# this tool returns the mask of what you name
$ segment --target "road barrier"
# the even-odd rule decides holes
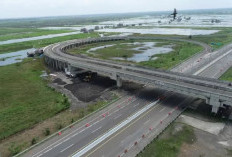
[[[186,107],[181,110],[176,110],[180,108],[178,107],[179,106],[175,107],[175,108],[173,112],[169,112],[173,116],[168,116],[164,118],[166,119],[161,120],[157,127],[152,129],[152,127],[149,128],[149,132],[144,133],[140,139],[134,142],[131,146],[126,149],[127,151],[126,153],[124,149],[124,152],[120,155],[119,155],[120,157],[127,156],[131,156],[131,154],[130,153],[134,150],[130,150],[134,148],[136,152],[138,147],[140,150],[142,146],[143,148],[144,142],[146,146],[147,145],[149,144],[163,132],[171,123],[175,120],[185,111],[187,107]],[[133,154],[133,156],[136,156],[138,154]],[[174,111],[178,111],[179,112],[174,112]],[[154,138],[150,138],[153,137],[154,135]],[[181,106],[183,105],[178,105]]]

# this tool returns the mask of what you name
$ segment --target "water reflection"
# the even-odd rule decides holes
[[[27,52],[30,51],[34,51],[35,49],[33,48],[31,49],[22,50],[18,51],[9,53],[0,54],[0,66],[4,66],[20,62],[22,62],[23,59],[27,57]]]

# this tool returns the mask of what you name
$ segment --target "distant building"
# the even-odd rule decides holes
[[[123,27],[124,26],[123,23],[120,23],[116,26],[119,27]]]
[[[82,28],[80,31],[84,33],[88,33],[88,30],[86,28]]]
[[[212,18],[211,23],[220,23],[221,21],[217,19],[213,19]]]
[[[99,30],[101,28],[99,26],[95,26],[95,30]]]

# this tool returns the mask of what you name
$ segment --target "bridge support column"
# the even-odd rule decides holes
[[[221,102],[219,101],[219,97],[215,95],[213,95],[210,97],[209,104],[210,105],[212,105],[212,111],[213,113],[217,113],[219,109],[220,105],[221,107]]]
[[[75,72],[75,68],[70,65],[69,64],[67,69],[71,74],[74,70]]]
[[[116,79],[117,85],[117,87],[120,87],[118,88],[122,87],[122,80],[118,75]]]

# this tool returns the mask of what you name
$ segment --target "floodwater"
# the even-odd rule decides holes
[[[20,62],[23,62],[21,61],[25,58],[27,58],[27,53],[28,51],[32,51],[36,49],[33,48],[31,49],[22,50],[18,51],[9,53],[1,54],[0,55],[0,66],[4,66]]]
[[[178,20],[172,21],[170,24],[171,17],[166,16],[168,15],[152,16],[145,16],[134,18],[130,18],[121,20],[113,21],[108,21],[102,22],[99,24],[110,25],[116,25],[119,23],[121,23],[125,25],[129,25],[136,24],[136,25],[141,24],[144,26],[179,26],[184,27],[182,26],[191,27],[195,27],[193,26],[200,27],[232,27],[232,15],[228,14],[223,14],[219,15],[215,14],[179,14],[177,18]],[[217,19],[221,21],[218,23],[214,22],[213,24],[212,21],[213,19]]]
[[[158,47],[154,46],[157,44],[154,42],[143,42],[145,43],[141,43],[145,45],[131,49],[133,50],[140,51],[143,53],[134,54],[134,56],[130,58],[127,59],[127,60],[136,62],[149,61],[150,59],[155,60],[153,59],[157,59],[157,57],[150,58],[154,55],[168,53],[174,50],[170,47],[172,47],[171,45],[167,45],[162,47]],[[142,44],[140,43],[134,43],[137,44]]]
[[[213,34],[219,32],[219,30],[204,30],[190,29],[172,28],[159,28],[141,29],[137,29],[123,28],[119,28],[117,29],[108,29],[98,30],[101,32],[110,32],[127,33],[132,33],[147,34],[151,34],[168,35],[208,35]]]
[[[56,34],[46,35],[34,37],[26,38],[19,39],[15,39],[4,41],[0,41],[0,45],[10,44],[23,42],[30,41],[45,39],[53,38],[56,37],[68,36],[69,35],[80,34],[80,32],[69,32],[71,33],[66,33]]]
[[[111,45],[106,45],[93,48],[90,49],[86,52],[90,53],[100,49],[102,49],[114,46],[117,44],[113,44]]]
[[[131,57],[126,59],[129,61],[137,62],[148,61],[151,59],[154,60],[158,58],[159,57],[151,57],[154,55],[159,54],[163,54],[168,53],[174,50],[172,48],[173,45],[167,45],[160,47],[158,47],[156,46],[157,42],[136,42],[134,43],[122,43],[119,45],[123,44],[130,45],[135,45],[135,48],[132,48],[132,50],[141,52],[136,54],[135,54]],[[89,50],[87,51],[94,53],[94,51],[106,48],[107,47],[111,47],[117,45],[115,44],[111,45],[108,45],[92,48]],[[115,57],[111,59],[118,60],[125,60],[125,58]],[[137,44],[137,48],[136,46]]]

